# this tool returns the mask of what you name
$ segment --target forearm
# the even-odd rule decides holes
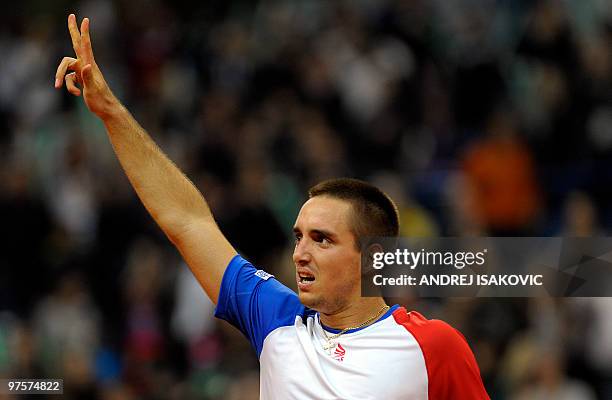
[[[118,103],[102,118],[114,150],[127,176],[145,207],[165,233],[173,240],[179,236],[185,230],[189,229],[189,224],[195,221],[214,223],[213,217],[207,204],[202,196],[192,183],[163,152],[132,116],[126,108]]]
[[[58,67],[55,78],[55,86],[58,90],[65,80],[67,91],[76,96],[82,96],[89,110],[100,118],[104,123],[114,150],[127,176],[147,210],[178,249],[200,283],[212,300],[216,303],[226,266],[237,253],[217,227],[206,201],[191,182],[159,148],[146,132],[112,93],[94,59],[89,32],[89,19],[83,18],[80,33],[73,13],[68,16],[68,27],[77,58],[64,56]]]

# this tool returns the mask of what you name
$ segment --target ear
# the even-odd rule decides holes
[[[382,273],[379,269],[374,268],[374,255],[377,253],[383,253],[384,249],[383,245],[379,243],[371,243],[363,247],[362,254],[362,284],[361,288],[362,292],[362,296],[366,295],[368,297],[375,297],[382,296],[382,287],[376,287],[371,284],[374,275]],[[364,289],[366,292],[368,294],[364,294]]]
[[[362,274],[367,275],[375,271],[373,267],[374,258],[374,254],[377,253],[383,252],[384,250],[383,246],[379,243],[368,244],[363,250],[362,257]]]
[[[374,244],[370,244],[367,248],[367,255],[368,259],[373,259],[374,256],[372,255],[375,253],[379,253],[384,251],[382,244],[378,243],[372,243]]]

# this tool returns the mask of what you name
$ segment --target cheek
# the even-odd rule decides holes
[[[359,257],[352,254],[347,255],[345,251],[337,251],[329,254],[325,259],[324,264],[320,264],[321,270],[321,274],[325,280],[325,286],[331,286],[338,287],[340,286],[345,287],[359,283],[361,273],[360,266],[360,261]]]

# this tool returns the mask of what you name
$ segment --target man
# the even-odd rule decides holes
[[[487,399],[473,354],[461,334],[441,321],[429,321],[415,312],[408,313],[400,306],[387,307],[382,297],[360,297],[361,250],[356,239],[361,236],[395,236],[399,233],[397,211],[392,201],[377,188],[357,180],[342,179],[323,182],[310,190],[310,198],[301,208],[294,227],[296,242],[293,258],[296,266],[298,296],[264,271],[258,270],[237,254],[217,227],[206,201],[194,186],[163,153],[112,93],[94,59],[89,32],[89,20],[84,18],[79,32],[75,16],[70,14],[68,24],[76,58],[64,57],[56,73],[55,87],[60,88],[64,80],[69,92],[77,96],[82,94],[89,109],[103,121],[116,154],[130,181],[148,211],[180,252],[209,297],[217,304],[216,315],[231,322],[247,336],[258,354],[261,366],[261,399]]]

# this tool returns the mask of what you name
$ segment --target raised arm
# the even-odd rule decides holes
[[[83,19],[79,33],[75,15],[68,16],[68,26],[76,58],[65,57],[58,67],[54,86],[59,90],[65,80],[67,90],[76,97],[81,95],[81,87],[84,100],[89,110],[103,121],[113,148],[128,178],[145,207],[167,236],[178,249],[196,277],[213,302],[217,302],[221,281],[226,267],[236,252],[220,231],[204,198],[192,183],[160,149],[146,132],[112,93],[95,61],[90,39],[88,18]]]

